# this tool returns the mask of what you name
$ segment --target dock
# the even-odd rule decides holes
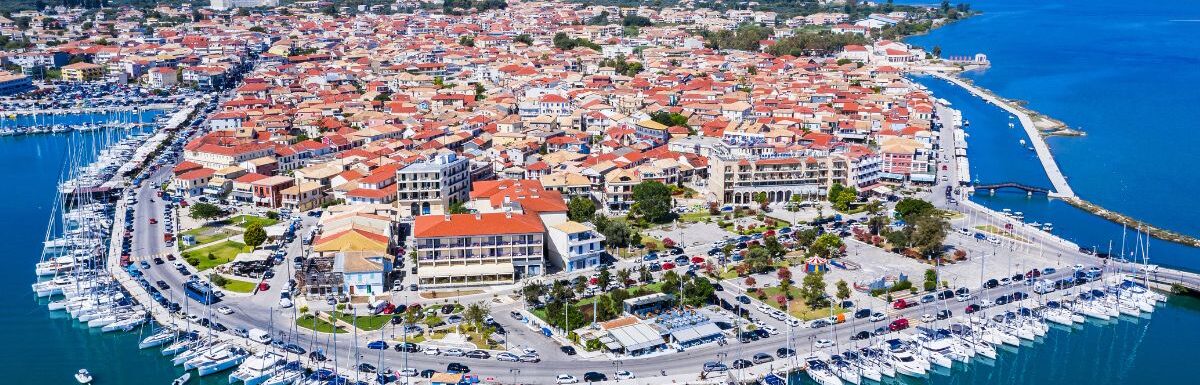
[[[1019,119],[1021,125],[1029,138],[1040,161],[1053,187],[1054,191],[1048,194],[1052,197],[1067,198],[1073,198],[1077,197],[1067,182],[1066,178],[1059,168],[1044,139],[1038,131],[1029,115],[996,97],[990,93],[986,92],[955,77],[946,75],[940,72],[928,71],[930,75],[953,83],[965,89],[971,93],[1003,109]]]

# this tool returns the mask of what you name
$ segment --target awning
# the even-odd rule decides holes
[[[510,276],[514,274],[514,265],[511,263],[499,263],[497,264],[461,265],[447,266],[421,266],[418,270],[418,276],[422,278],[449,277],[481,276],[486,275],[508,275]]]
[[[721,334],[721,329],[713,323],[705,323],[702,324],[677,330],[671,333],[673,338],[680,343],[694,342]]]
[[[914,181],[927,182],[932,182],[936,180],[936,176],[932,174],[919,174],[915,173],[910,175],[910,179]]]
[[[657,329],[649,325],[640,323],[609,330],[609,336],[619,344],[624,347],[627,352],[646,349],[661,345],[664,343],[661,335]]]

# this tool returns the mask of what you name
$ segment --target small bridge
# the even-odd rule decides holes
[[[1003,182],[999,183],[984,184],[976,183],[971,186],[977,190],[985,189],[988,190],[993,190],[1005,188],[1009,188],[1022,190],[1028,193],[1034,193],[1049,194],[1050,190],[1043,187],[1032,186],[1014,182]]]

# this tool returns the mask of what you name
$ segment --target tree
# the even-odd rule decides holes
[[[767,250],[762,247],[752,247],[747,253],[744,260],[744,264],[748,266],[751,273],[761,273],[769,271],[773,265],[773,259]]]
[[[607,288],[611,282],[612,274],[606,266],[603,266],[600,270],[597,276],[597,283],[599,287],[603,288]]]
[[[648,283],[653,280],[652,274],[647,267],[644,265],[639,268],[639,276],[638,281],[644,284]]]
[[[895,207],[896,213],[900,215],[900,217],[906,221],[910,221],[917,216],[927,215],[933,212],[936,208],[930,203],[921,199],[911,198],[904,198],[897,203]]]
[[[481,302],[476,302],[468,305],[464,310],[462,315],[464,320],[476,330],[480,330],[484,322],[489,315],[490,311],[488,306]]]
[[[937,274],[936,270],[932,269],[927,269],[924,274],[924,280],[923,287],[925,291],[932,291],[936,290],[937,286]]]
[[[243,236],[244,243],[247,245],[255,248],[263,244],[267,239],[267,235],[260,223],[251,223],[247,228]]]
[[[467,214],[472,211],[469,209],[461,202],[452,201],[449,206],[447,210],[448,214]]]
[[[774,235],[764,237],[763,242],[763,247],[768,253],[772,258],[778,258],[782,257],[786,254],[786,250]]]
[[[671,204],[670,190],[667,186],[660,182],[654,181],[644,181],[633,187],[632,192],[632,200],[634,201],[631,210],[646,220],[655,223],[662,223],[669,219],[671,212]]]
[[[577,196],[571,198],[568,204],[568,216],[570,220],[578,222],[587,222],[592,220],[593,216],[597,209],[594,201],[587,197]]]
[[[459,39],[458,43],[463,46],[469,47],[473,47],[475,46],[475,42],[474,37],[470,36],[463,36]]]
[[[827,300],[825,290],[826,285],[823,278],[823,273],[818,272],[812,273],[805,276],[802,282],[801,289],[801,296],[805,303],[811,308],[817,308],[822,307]]]
[[[755,202],[759,203],[761,210],[767,210],[769,203],[768,195],[764,192],[759,192],[752,195]]]
[[[528,45],[533,45],[533,40],[531,36],[527,34],[520,34],[513,38],[514,43],[522,43]]]
[[[669,270],[663,274],[660,280],[662,283],[662,292],[665,293],[674,295],[678,293],[681,277],[674,270]]]
[[[547,288],[544,284],[533,282],[527,284],[522,288],[521,293],[527,305],[535,305],[541,296],[546,294]]]
[[[907,225],[911,229],[910,234],[910,240],[911,246],[916,247],[922,255],[930,258],[941,253],[946,234],[946,229],[949,225],[943,218],[931,216],[917,217],[915,220]]]
[[[755,278],[751,276],[749,276],[745,278],[744,282],[747,287],[751,289],[755,287],[756,283],[757,283]]]
[[[855,189],[851,187],[845,187],[838,183],[834,183],[829,189],[827,196],[827,198],[833,205],[836,210],[843,211],[847,210],[850,204],[857,200],[857,193]]]
[[[829,233],[825,233],[816,238],[809,248],[809,254],[824,257],[829,257],[843,245],[843,240],[835,234]]]
[[[935,45],[932,49],[932,55],[935,57],[941,57],[942,52],[942,48],[938,45]]]
[[[835,296],[841,301],[845,301],[851,296],[851,292],[849,286],[845,280],[840,279],[835,283],[836,291]]]
[[[617,280],[618,280],[622,287],[629,288],[630,284],[632,272],[627,268],[622,268],[617,271],[616,276]]]
[[[715,289],[711,281],[703,277],[692,277],[685,282],[684,287],[684,304],[693,307],[699,307],[704,305],[709,302],[715,291]]]
[[[188,214],[190,218],[200,220],[208,220],[220,217],[224,215],[224,213],[218,206],[207,203],[197,203],[190,206]]]
[[[475,100],[478,101],[486,99],[486,88],[480,83],[475,83],[474,88]]]
[[[687,128],[690,128],[687,117],[684,116],[678,113],[665,111],[658,111],[650,114],[651,120],[669,127],[672,126],[679,126]]]
[[[883,229],[887,226],[889,222],[888,219],[882,216],[872,216],[867,221],[867,226],[869,230],[872,235],[879,235]]]

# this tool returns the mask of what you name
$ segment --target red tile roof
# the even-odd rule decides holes
[[[545,229],[539,217],[533,213],[521,214],[489,213],[485,214],[464,214],[450,215],[448,221],[444,215],[430,215],[417,217],[414,222],[414,236],[419,238],[436,237],[493,235],[513,234],[542,233]]]

